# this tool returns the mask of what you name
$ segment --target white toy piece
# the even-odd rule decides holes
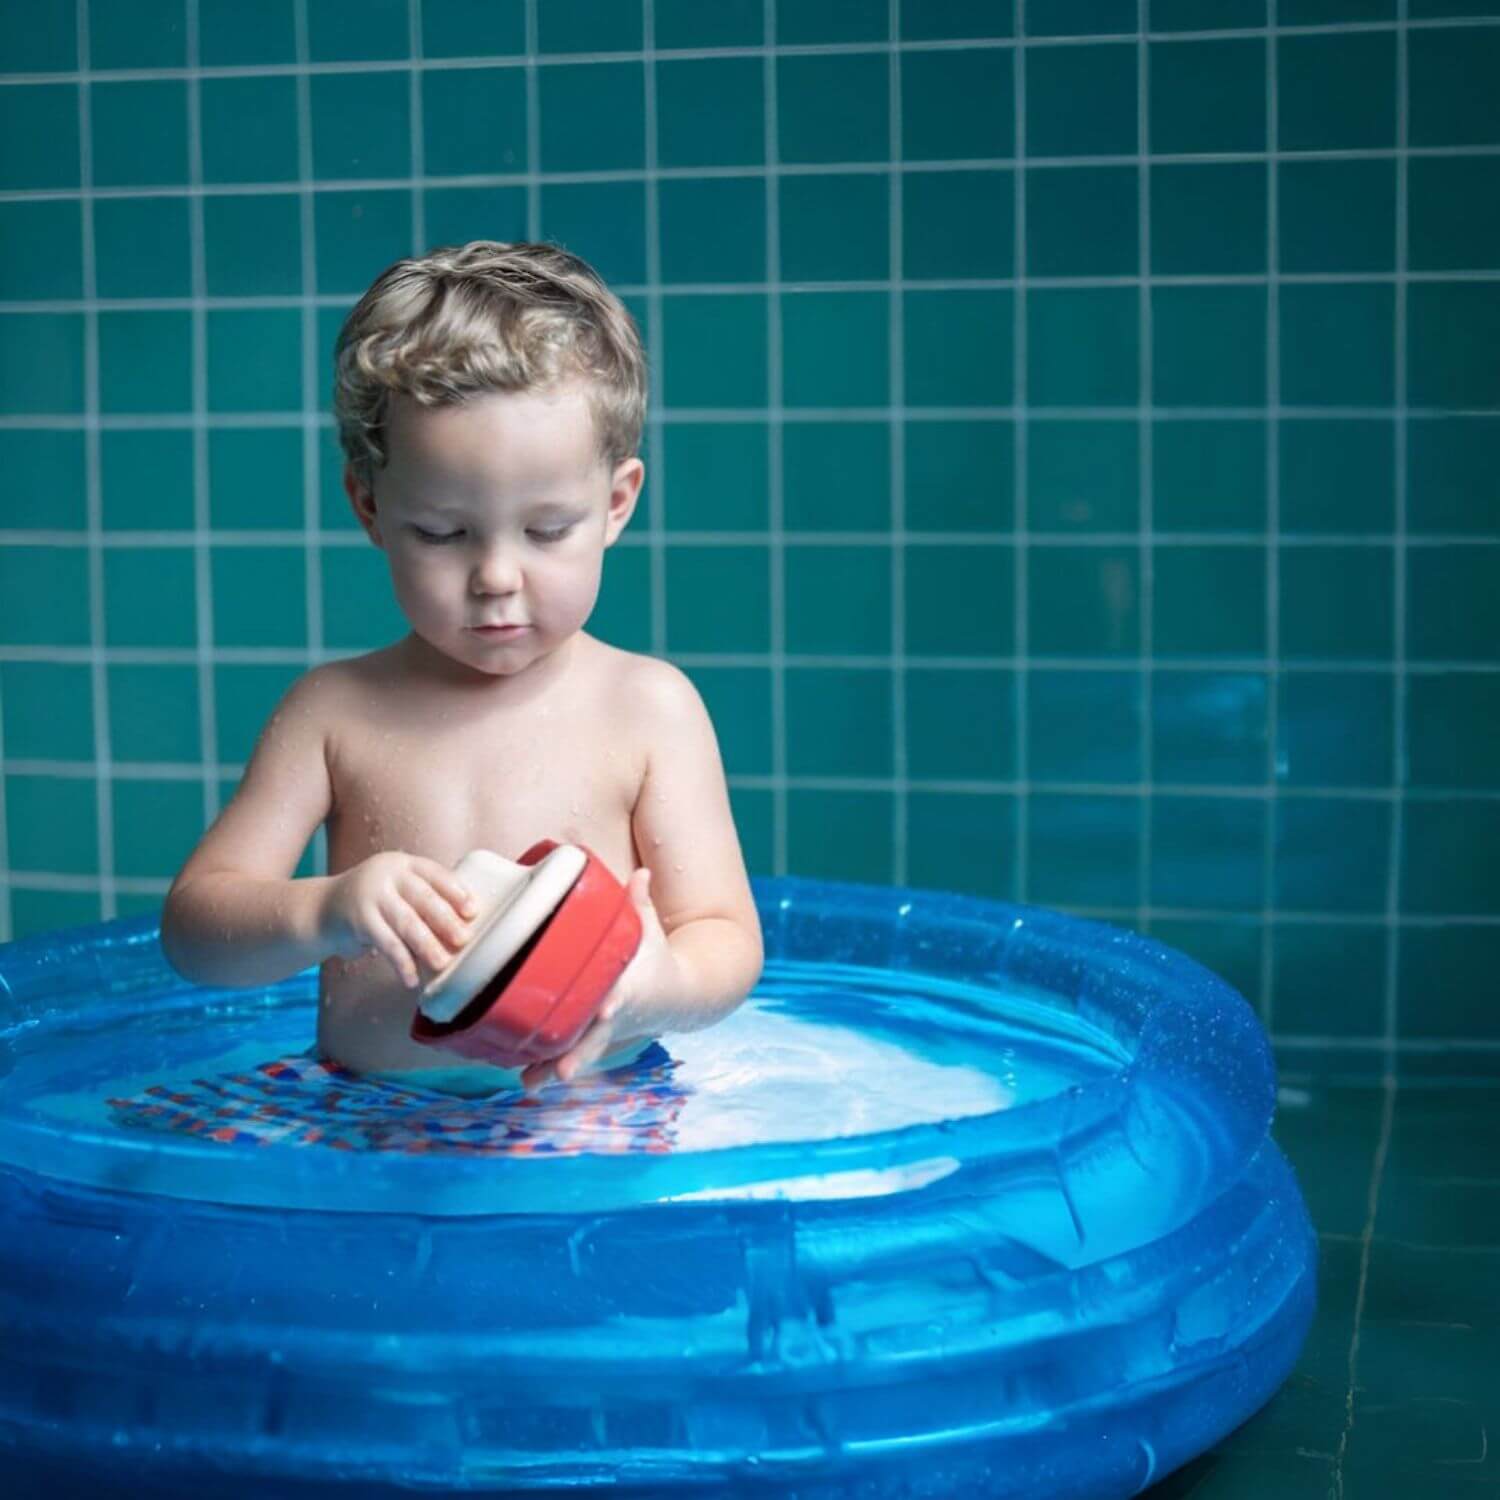
[[[584,871],[589,855],[577,845],[560,844],[534,865],[521,865],[484,848],[471,850],[459,861],[454,873],[475,898],[474,934],[470,941],[422,986],[418,1008],[431,1022],[453,1022],[553,914]]]

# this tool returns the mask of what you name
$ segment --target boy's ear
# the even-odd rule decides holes
[[[357,520],[375,545],[383,547],[373,493],[362,481],[352,464],[346,462],[343,472],[343,487],[349,499]]]
[[[614,470],[604,542],[606,548],[613,545],[631,518],[643,484],[645,472],[643,461],[637,457],[622,461]]]

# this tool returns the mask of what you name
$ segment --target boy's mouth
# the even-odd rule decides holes
[[[532,627],[525,624],[506,624],[504,625],[483,625],[470,627],[475,633],[487,636],[504,637],[524,633]]]

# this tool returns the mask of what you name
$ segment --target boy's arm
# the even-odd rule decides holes
[[[728,791],[714,728],[696,688],[683,672],[666,662],[653,661],[637,685],[648,747],[645,773],[631,821],[639,860],[651,870],[650,894],[669,944],[687,979],[685,994],[661,1006],[660,1021],[664,1031],[694,1030],[719,1020],[742,1001],[760,977],[764,957],[761,929],[730,807]]]
[[[332,808],[332,788],[326,760],[322,699],[333,690],[323,667],[294,681],[263,728],[236,793],[200,841],[174,881],[164,904],[161,934],[162,947],[172,967],[192,982],[236,986],[274,983],[323,959],[332,948],[318,937],[316,914],[325,878],[291,879],[308,841]]]

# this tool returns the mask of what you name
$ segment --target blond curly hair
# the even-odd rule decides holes
[[[479,392],[544,390],[577,377],[584,380],[600,458],[609,469],[638,452],[645,416],[648,369],[638,327],[627,309],[586,261],[551,243],[476,241],[396,262],[379,275],[345,320],[336,343],[333,406],[342,450],[367,488],[388,457],[386,426],[391,393],[399,391],[425,406],[454,405]]]

